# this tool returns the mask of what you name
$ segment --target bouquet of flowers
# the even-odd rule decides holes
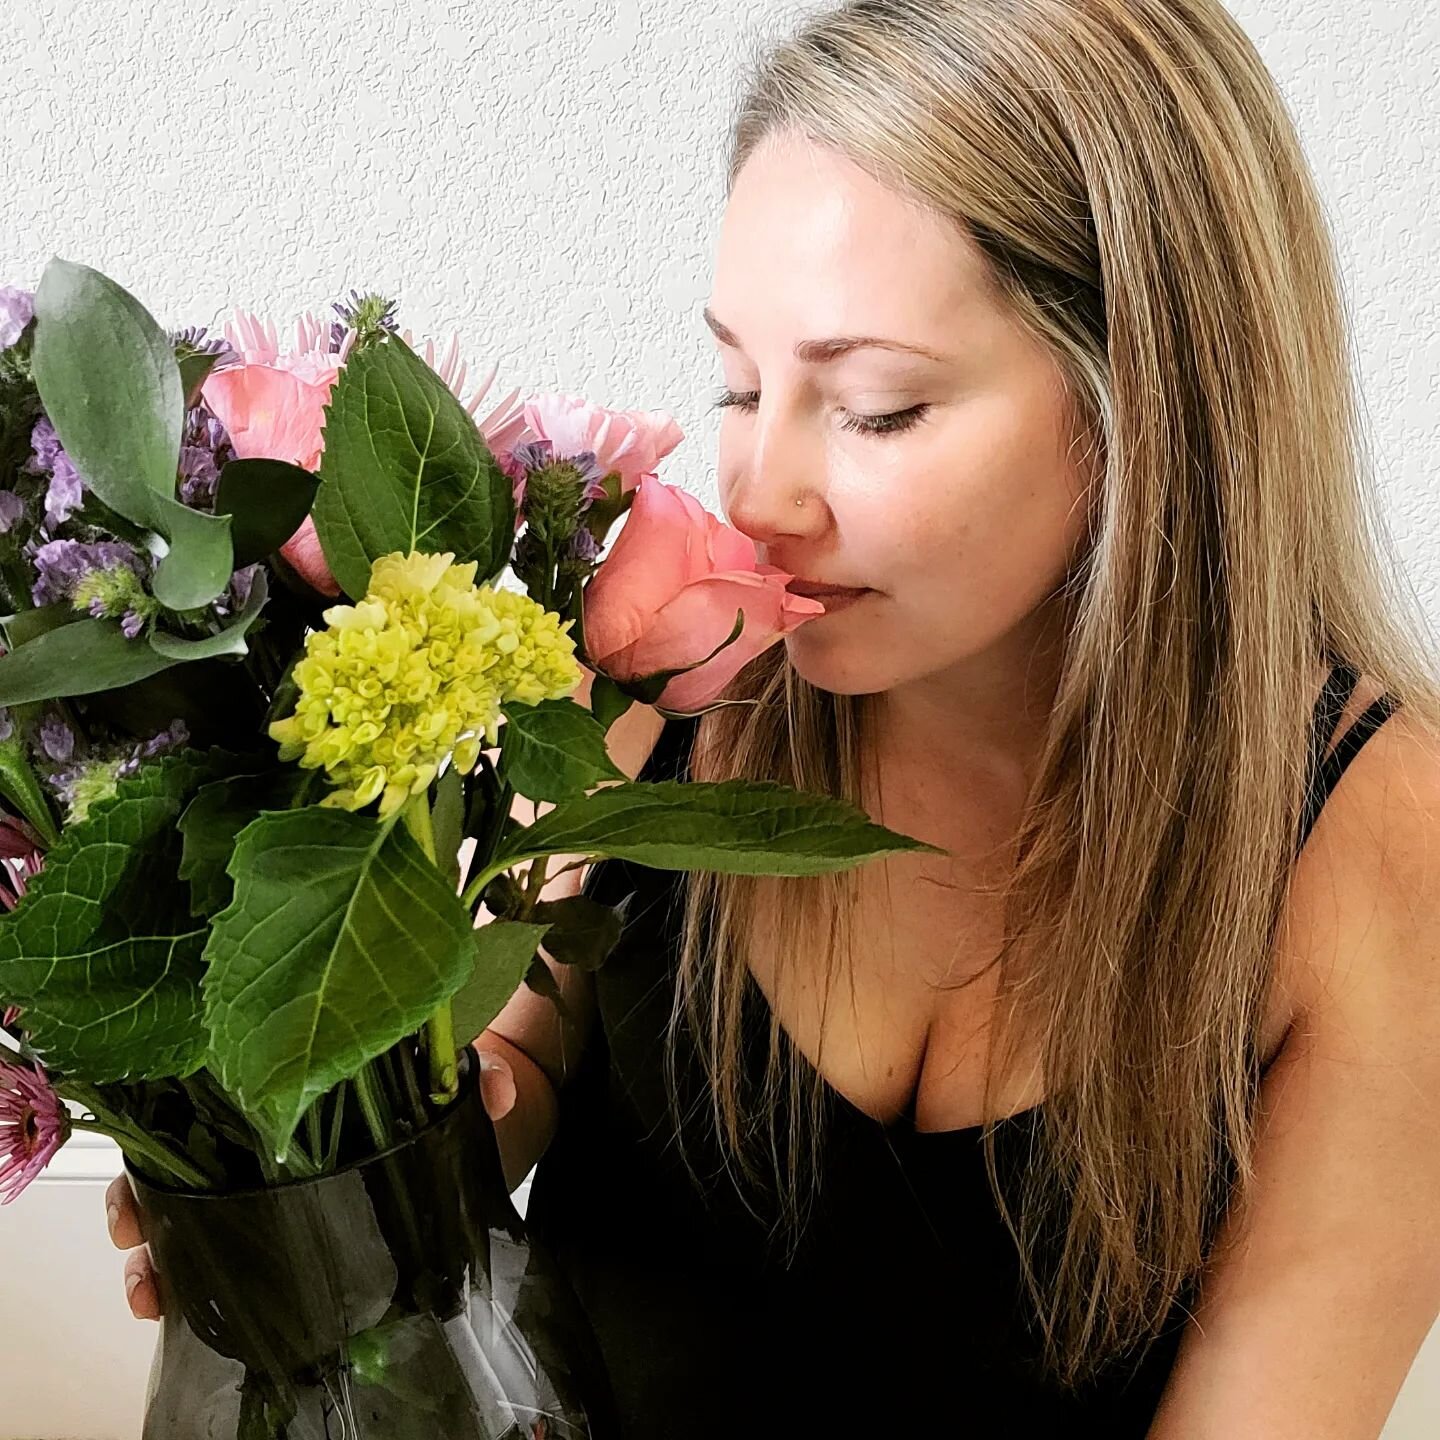
[[[273,329],[242,313],[219,340],[196,328],[165,333],[135,297],[95,270],[54,257],[34,291],[0,288],[0,980],[0,1199],[14,1200],[76,1128],[113,1136],[147,1212],[157,1272],[170,1291],[145,1435],[321,1436],[341,1413],[354,1435],[592,1434],[581,1328],[563,1318],[563,1287],[550,1271],[526,1324],[526,1280],[542,1270],[507,1199],[469,1045],[523,982],[561,1002],[545,959],[594,968],[617,941],[623,914],[584,897],[541,900],[549,860],[614,856],[661,867],[807,875],[926,845],[873,824],[853,806],[767,782],[630,783],[607,756],[606,729],[636,700],[691,716],[715,703],[742,664],[820,611],[738,533],[655,473],[683,435],[663,412],[610,411],[569,395],[508,396],[477,420],[493,367],[467,403],[456,351],[418,353],[384,297],[351,293],[328,324],[306,314],[285,354]],[[532,824],[511,814],[517,795],[537,803]]]

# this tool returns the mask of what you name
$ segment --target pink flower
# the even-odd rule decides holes
[[[295,349],[282,356],[273,323],[265,326],[256,316],[237,311],[237,321],[224,332],[245,363],[210,373],[201,394],[228,432],[237,458],[276,458],[312,471],[319,469],[324,447],[325,405],[353,346],[355,332],[348,329],[335,349],[330,325],[307,312],[296,324]],[[310,516],[280,548],[281,555],[312,588],[332,598],[342,594],[323,553]],[[467,404],[461,395],[467,367],[458,361],[458,337],[453,335],[446,355],[437,368],[433,342],[426,341],[424,358],[472,416],[493,381],[496,367],[492,366]],[[524,418],[515,407],[518,390],[501,400],[478,425],[492,451],[523,438]],[[413,348],[410,330],[401,336]]]
[[[710,704],[745,664],[804,622],[826,612],[821,602],[791,594],[786,588],[792,574],[759,562],[753,541],[711,514],[689,493],[649,477],[639,484],[627,520],[584,594],[585,638],[589,664],[622,684],[705,659],[732,632],[738,610],[745,614],[741,636],[706,663],[670,680],[655,703],[670,711],[693,711]]]
[[[41,1172],[68,1137],[70,1130],[69,1114],[41,1068],[11,1061],[8,1051],[0,1050],[0,1203],[8,1203],[17,1197]]]
[[[44,869],[44,841],[26,821],[13,816],[0,817],[0,905],[7,911],[13,910],[27,892],[29,879]]]
[[[685,435],[671,415],[663,411],[609,410],[590,403],[580,396],[552,392],[530,396],[524,404],[523,419],[531,434],[520,439],[549,439],[557,459],[588,451],[594,452],[601,475],[619,471],[622,495],[636,488],[643,478],[652,477],[660,460],[674,449]]]

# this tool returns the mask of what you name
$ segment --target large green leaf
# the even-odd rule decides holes
[[[152,579],[155,596],[172,609],[187,609],[206,604],[223,590],[233,569],[229,517],[204,514],[180,503],[174,496],[185,399],[182,379],[168,338],[137,299],[99,271],[56,257],[48,261],[36,292],[32,373],[44,407],[69,457],[96,495],[118,514],[165,537],[169,546]]]
[[[473,419],[437,374],[398,337],[392,335],[353,354],[332,389],[325,428],[325,446],[313,516],[323,552],[337,581],[352,599],[364,595],[375,558],[395,551],[452,552],[458,564],[476,560],[478,584],[495,579],[509,562],[514,540],[515,514],[512,483],[500,468]]]
[[[549,926],[515,921],[492,920],[474,929],[474,973],[452,1000],[453,1029],[458,1043],[462,1045],[476,1039],[500,1012],[523,983],[526,973]]]
[[[115,620],[87,617],[40,633],[0,659],[0,705],[90,694],[113,689],[147,678],[178,662],[157,652],[143,639],[128,640]]]
[[[586,708],[567,698],[529,705],[517,704],[507,707],[501,733],[501,766],[505,776],[517,793],[531,800],[554,802],[578,796],[606,781],[623,781],[628,778],[608,756],[605,729]]]
[[[0,927],[0,995],[24,1008],[26,1024],[37,1052],[55,1070],[91,1083],[188,1075],[202,1064],[206,1048],[200,987],[206,927],[190,918],[188,889],[178,876],[180,836],[175,823],[191,791],[212,777],[223,756],[188,750],[157,758],[118,785],[116,797],[94,804],[85,823],[66,829],[15,911]]]
[[[177,821],[184,843],[178,874],[190,884],[192,914],[212,917],[231,903],[234,891],[227,867],[234,853],[236,836],[265,810],[284,811],[302,804],[313,788],[322,785],[318,771],[289,766],[231,775],[199,788]]]
[[[404,827],[331,807],[310,806],[300,810],[262,814],[239,834],[228,871],[236,886],[233,902],[213,921],[204,984],[211,1067],[283,1158],[297,1124],[311,1103],[427,1020],[468,979],[474,964],[471,916]]]
[[[797,790],[772,781],[729,780],[721,782],[667,781],[618,785],[560,804],[529,826],[515,826],[504,835],[493,859],[471,884],[478,889],[493,875],[524,860],[549,854],[604,855],[665,869],[709,869],[727,873],[809,875],[838,871],[887,854],[908,851],[946,852],[939,847],[879,826],[848,802]]]

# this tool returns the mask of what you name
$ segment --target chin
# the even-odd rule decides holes
[[[796,674],[813,688],[839,695],[859,695],[876,693],[889,688],[897,682],[892,669],[878,665],[876,652],[850,644],[823,642],[816,636],[807,637],[803,626],[784,637],[789,663]]]

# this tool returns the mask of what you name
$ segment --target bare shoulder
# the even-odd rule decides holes
[[[1374,731],[1350,761],[1326,801],[1296,865],[1286,917],[1290,953],[1297,963],[1294,991],[1302,1009],[1312,1011],[1357,980],[1356,963],[1373,966],[1375,927],[1440,930],[1440,734],[1401,706]],[[1384,690],[1371,676],[1363,676],[1336,730],[1336,740]],[[1404,964],[1407,950],[1401,946],[1395,963]]]

